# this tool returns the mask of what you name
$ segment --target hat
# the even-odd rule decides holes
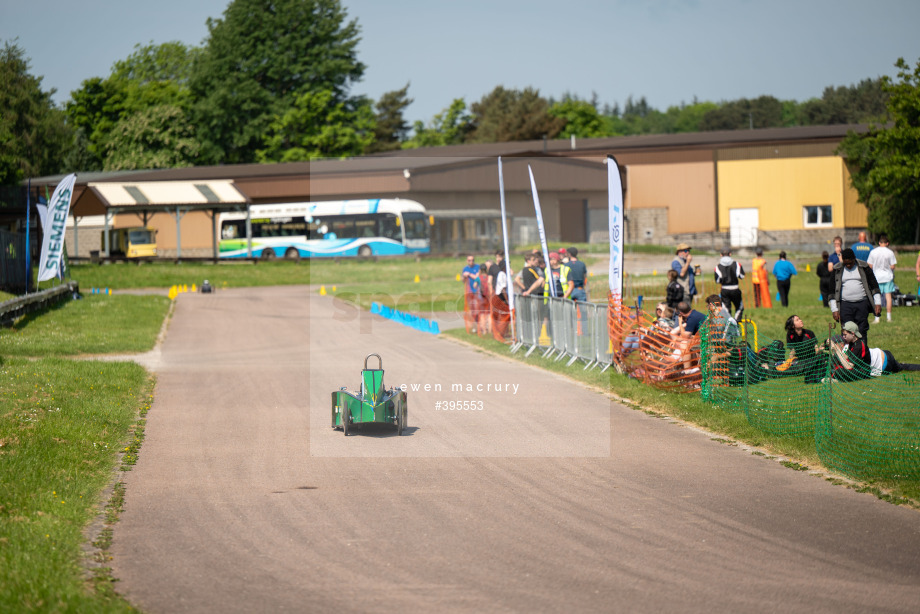
[[[554,252],[549,252],[549,258],[551,259],[556,258],[554,259],[559,259],[560,257],[558,252],[552,251]]]
[[[841,260],[845,259],[856,260],[855,252],[851,248],[847,248],[842,250],[841,255]]]
[[[557,251],[561,254],[566,253],[566,249],[565,248],[561,248]]]
[[[843,330],[853,333],[856,337],[861,339],[862,335],[859,331],[858,327],[855,322],[851,321],[847,321],[843,326]]]
[[[685,251],[685,250],[689,251],[692,247],[686,243],[679,243],[676,248],[676,252]]]

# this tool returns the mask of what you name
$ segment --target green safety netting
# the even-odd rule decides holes
[[[891,477],[920,477],[920,379],[909,373],[873,373],[862,363],[841,351],[839,338],[788,344],[758,334],[753,322],[744,322],[735,330],[717,317],[708,319],[701,329],[703,398],[729,411],[744,413],[749,422],[765,432],[779,436],[814,437],[818,454],[826,466],[855,477],[866,478]]]

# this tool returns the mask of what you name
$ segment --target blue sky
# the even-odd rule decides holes
[[[429,120],[458,97],[474,103],[499,84],[509,88],[536,87],[543,96],[560,98],[566,92],[612,104],[645,96],[650,105],[661,110],[697,99],[716,101],[766,95],[801,101],[820,96],[826,86],[848,85],[894,72],[893,63],[902,56],[913,66],[920,57],[920,3],[916,0],[605,0],[467,0],[461,3],[438,0],[342,0],[350,17],[357,18],[363,34],[358,57],[368,66],[364,78],[353,91],[375,98],[411,82],[409,94],[414,101],[405,114],[408,121]],[[86,78],[108,75],[113,63],[130,55],[135,44],[176,40],[199,46],[207,36],[206,18],[220,18],[228,0],[0,0],[0,41],[16,38],[31,60],[31,73],[44,77],[43,89],[57,88],[56,101],[62,103]]]

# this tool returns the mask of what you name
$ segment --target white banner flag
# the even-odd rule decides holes
[[[64,240],[66,228],[66,222],[69,212],[76,175],[71,173],[61,181],[54,190],[44,221],[42,246],[38,272],[38,282],[45,281],[54,278],[62,269],[62,261],[64,249]]]
[[[532,191],[532,196],[534,204],[539,234],[544,261],[549,269],[549,256],[545,233],[545,229],[542,214],[539,198],[531,166],[528,163],[528,168]],[[549,283],[550,295],[556,298],[556,287],[551,278],[545,281]]]
[[[500,189],[500,200],[502,223],[502,228],[504,247],[504,255],[508,299],[509,310],[513,313],[514,307],[514,287],[512,282],[510,258],[506,216],[505,194],[504,189],[502,163],[500,155],[498,158],[498,166]],[[513,314],[511,319],[512,333],[512,339],[515,339],[514,331],[515,326]]]
[[[619,166],[616,160],[611,154],[607,156],[608,178],[609,224],[610,255],[609,270],[609,288],[611,293],[616,300],[622,300],[623,282],[624,248],[623,244],[624,226],[624,214],[622,185]]]

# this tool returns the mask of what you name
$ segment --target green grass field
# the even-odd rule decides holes
[[[455,278],[462,265],[457,259],[432,258],[417,260],[279,262],[252,264],[148,264],[80,265],[72,267],[73,278],[79,281],[85,298],[22,319],[12,328],[0,329],[0,611],[59,610],[98,612],[131,610],[114,592],[104,564],[106,537],[100,538],[95,571],[87,576],[82,531],[103,505],[102,492],[117,466],[130,467],[141,443],[144,413],[150,402],[153,381],[137,364],[84,360],[92,355],[142,352],[152,348],[170,307],[164,291],[173,284],[198,284],[208,278],[216,288],[309,283],[367,308],[372,300],[413,313],[458,310],[462,304],[462,284]],[[703,401],[698,394],[667,394],[624,376],[572,368],[533,355],[523,360],[520,353],[514,357],[538,368],[550,369],[606,391],[637,409],[694,423],[714,433],[718,442],[740,441],[790,459],[791,468],[820,467],[814,438],[787,431],[783,421],[811,420],[807,410],[798,416],[755,415],[755,419]],[[792,283],[791,308],[748,309],[762,338],[781,338],[784,321],[795,312],[820,336],[826,335],[829,312],[818,303],[817,276],[802,272]],[[892,350],[899,361],[920,363],[920,307],[894,309],[894,321],[871,326],[871,344]],[[892,501],[903,496],[920,503],[920,482],[888,476],[857,486]],[[466,334],[462,329],[445,333],[488,351],[507,355],[507,346]],[[762,387],[763,394],[790,395],[781,379]],[[897,283],[907,289],[915,282],[912,271],[898,271]],[[915,424],[915,416],[888,414],[892,425]],[[142,288],[162,289],[158,295],[130,295],[118,291]],[[90,294],[92,287],[113,288],[113,296]],[[874,403],[860,391],[850,404]],[[635,280],[660,287],[661,277]],[[882,434],[868,456],[886,443]],[[873,396],[887,393],[883,380]],[[117,517],[118,496],[108,516]]]

